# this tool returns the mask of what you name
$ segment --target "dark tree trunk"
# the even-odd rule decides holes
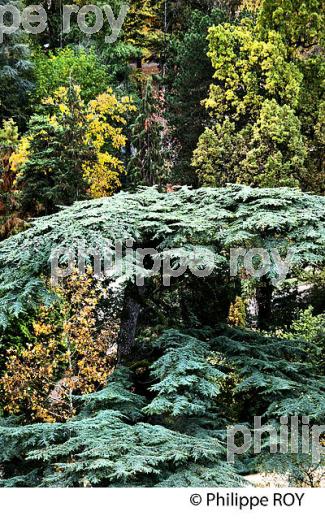
[[[121,325],[118,340],[118,363],[122,362],[131,355],[133,350],[139,317],[142,307],[141,300],[144,290],[143,288],[131,287],[126,290],[126,291],[121,319]]]
[[[263,330],[268,330],[270,327],[272,315],[272,307],[273,287],[269,280],[264,277],[261,282],[256,291],[256,297],[258,305],[258,327]]]

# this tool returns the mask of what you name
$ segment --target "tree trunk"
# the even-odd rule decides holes
[[[142,306],[141,303],[141,297],[143,293],[143,288],[132,287],[126,290],[123,311],[122,310],[121,325],[118,340],[118,363],[122,362],[131,355],[133,350],[138,322]]]
[[[270,326],[272,314],[272,308],[273,286],[267,278],[263,278],[256,291],[256,297],[258,305],[258,327],[263,330],[269,330]]]

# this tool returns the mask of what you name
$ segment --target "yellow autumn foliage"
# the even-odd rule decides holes
[[[131,97],[125,96],[118,100],[111,87],[86,104],[82,100],[79,86],[73,86],[75,92],[79,113],[77,126],[84,128],[84,143],[92,152],[89,160],[84,161],[82,168],[82,175],[87,182],[90,198],[99,198],[105,196],[110,196],[115,193],[117,189],[121,187],[120,175],[127,174],[123,163],[114,152],[119,152],[126,145],[127,139],[123,132],[123,130],[127,123],[127,115],[136,109]],[[42,104],[54,107],[54,113],[49,119],[51,126],[57,126],[64,123],[64,119],[72,115],[71,108],[68,103],[68,87],[59,87],[52,96],[45,99]]]
[[[29,146],[30,142],[28,138],[29,137],[23,136],[20,140],[16,149],[12,154],[10,158],[10,163],[12,171],[18,174],[18,177],[21,169],[28,159],[29,153]]]
[[[9,348],[4,374],[0,380],[1,400],[5,411],[11,414],[25,413],[30,420],[35,421],[53,422],[70,418],[75,412],[72,395],[90,393],[103,387],[114,368],[116,360],[116,342],[118,331],[118,323],[105,319],[105,327],[98,327],[97,318],[97,307],[108,296],[89,270],[84,276],[74,272],[55,292],[60,300],[49,307],[42,306],[33,324],[31,333],[32,339],[21,352]]]
[[[246,310],[246,304],[245,300],[240,297],[237,296],[235,302],[231,304],[229,312],[228,320],[229,324],[233,326],[244,327],[246,326],[247,311]]]

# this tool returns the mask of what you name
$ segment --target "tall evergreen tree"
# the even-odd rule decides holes
[[[163,180],[167,178],[167,160],[164,141],[165,125],[163,114],[162,99],[163,93],[160,89],[159,84],[155,85],[152,79],[148,79],[144,86],[139,113],[131,127],[131,159],[128,165],[128,170],[130,178],[130,182],[135,185],[145,185],[150,186],[162,184]]]
[[[33,116],[30,123],[31,138],[28,159],[24,167],[21,181],[22,195],[21,200],[22,208],[25,213],[48,214],[56,210],[58,205],[71,205],[74,200],[85,197],[86,183],[82,175],[82,163],[89,158],[91,151],[84,141],[86,123],[85,114],[80,104],[77,93],[73,87],[68,89],[68,104],[66,113],[61,121],[57,121],[54,114],[53,119],[47,114]],[[47,112],[51,111],[50,105]]]
[[[13,117],[20,125],[25,126],[29,113],[29,96],[33,89],[33,67],[30,56],[30,51],[27,42],[20,30],[10,34],[3,34],[3,41],[0,45],[0,127],[6,118]],[[0,0],[0,6],[14,5],[16,4],[8,0]],[[3,20],[6,21],[6,16]]]
[[[216,9],[209,14],[204,14],[200,11],[192,11],[187,31],[179,34],[172,39],[168,50],[167,73],[166,81],[167,85],[167,116],[171,131],[177,150],[174,167],[173,180],[177,183],[195,185],[197,184],[195,173],[191,165],[192,154],[208,120],[207,114],[201,102],[208,94],[209,87],[213,71],[210,60],[207,55],[208,51],[208,45],[207,36],[209,27],[225,20],[225,12]]]
[[[238,24],[224,24],[211,28],[209,34],[209,53],[214,71],[213,78],[208,97],[204,102],[211,118],[209,127],[201,135],[192,163],[196,169],[200,182],[207,185],[219,186],[229,182],[243,182],[255,186],[289,186],[296,185],[305,190],[324,193],[323,164],[319,159],[323,145],[318,132],[322,125],[323,90],[322,85],[323,71],[319,58],[320,32],[315,29],[313,43],[308,52],[298,53],[294,43],[284,35],[284,27],[270,27],[266,15],[272,2],[265,0],[258,15],[258,22],[256,26],[248,19],[244,19]],[[304,4],[300,7],[310,19],[315,21],[314,4]],[[278,13],[281,22],[285,2],[278,1],[283,4]],[[296,11],[289,10],[291,16],[296,17]],[[229,163],[225,165],[227,156],[231,157]],[[316,108],[315,99],[319,102]]]
[[[4,464],[5,478],[0,481],[0,486],[85,487],[136,487],[159,487],[240,485],[241,480],[235,473],[232,467],[225,462],[225,450],[221,443],[214,439],[205,439],[179,433],[159,425],[152,425],[141,422],[141,405],[144,399],[132,392],[128,380],[129,373],[119,369],[102,392],[83,397],[84,406],[78,416],[65,424],[20,426],[7,421],[1,426],[0,459]],[[13,459],[17,457],[22,461],[17,468]]]

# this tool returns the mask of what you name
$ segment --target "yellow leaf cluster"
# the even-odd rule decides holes
[[[236,299],[234,303],[232,303],[230,307],[228,320],[229,324],[233,326],[244,327],[246,326],[246,319],[247,315],[246,306],[245,300],[244,300],[240,297],[236,297]]]
[[[33,324],[31,333],[32,339],[20,353],[9,348],[5,371],[0,381],[2,401],[5,411],[11,414],[25,413],[30,420],[50,422],[69,419],[75,412],[72,397],[73,393],[81,394],[93,392],[104,386],[115,365],[116,359],[116,343],[118,331],[118,323],[105,319],[105,327],[99,327],[97,316],[98,306],[107,298],[107,294],[93,276],[90,269],[84,276],[74,272],[57,290],[58,301],[50,307],[41,307]]]
[[[74,120],[77,127],[82,128],[84,137],[84,144],[89,150],[89,160],[84,161],[81,174],[87,182],[89,193],[92,198],[98,198],[112,195],[121,185],[120,176],[126,173],[123,162],[117,156],[126,144],[127,139],[122,130],[127,123],[127,115],[136,109],[131,97],[125,96],[119,100],[110,88],[100,94],[86,105],[80,96],[80,86],[73,86],[75,99],[74,104],[69,103],[69,88],[61,87],[55,91],[53,95],[42,102],[49,107],[54,107],[54,113],[48,119],[50,124],[55,127],[64,124],[65,119],[74,115]]]
[[[111,195],[121,186],[120,179],[121,175],[126,173],[123,162],[113,155],[108,149],[108,142],[112,150],[121,150],[126,144],[127,139],[123,132],[123,127],[127,124],[126,114],[136,109],[132,102],[132,99],[126,96],[119,101],[111,89],[107,89],[107,91],[101,94],[95,99],[89,102],[87,116],[87,129],[85,138],[86,142],[94,149],[97,159],[95,163],[86,161],[83,166],[83,174],[88,183],[90,193],[92,198],[98,198]]]
[[[20,140],[16,150],[13,152],[10,158],[10,164],[13,172],[19,172],[24,164],[27,162],[29,154],[29,148],[30,142],[28,138],[24,136]]]

